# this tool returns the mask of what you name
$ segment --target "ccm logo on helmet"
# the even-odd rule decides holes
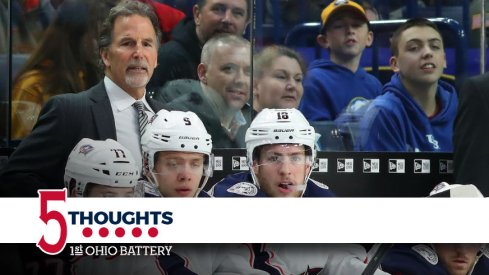
[[[183,136],[179,136],[179,139],[182,140],[199,140],[199,137],[195,137]]]
[[[290,132],[294,132],[294,129],[276,129],[272,132],[283,132],[287,133]]]

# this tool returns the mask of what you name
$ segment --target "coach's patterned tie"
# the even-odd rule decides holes
[[[136,109],[138,113],[138,117],[139,127],[140,137],[142,136],[145,130],[145,128],[148,123],[148,116],[146,112],[145,111],[145,106],[143,102],[138,100],[133,105]]]

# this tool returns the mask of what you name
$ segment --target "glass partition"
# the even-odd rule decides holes
[[[0,5],[0,67],[2,71],[0,78],[0,135],[2,147],[14,147],[31,129],[43,104],[51,95],[67,92],[78,92],[96,84],[103,77],[97,69],[96,31],[107,11],[116,1],[66,1],[37,1],[1,0]],[[249,1],[235,2],[229,15],[232,22],[227,28],[245,33],[244,37],[252,42],[251,54],[255,55],[255,63],[248,57],[248,53],[240,53],[239,61],[233,62],[237,69],[236,75],[227,78],[238,78],[238,83],[215,76],[211,82],[203,83],[204,79],[213,78],[212,70],[199,71],[196,67],[191,76],[176,76],[171,80],[183,79],[193,79],[182,85],[170,86],[165,83],[151,86],[148,92],[154,97],[166,89],[162,101],[173,100],[185,90],[206,87],[214,91],[214,95],[229,95],[222,98],[231,102],[233,97],[242,102],[248,101],[235,116],[217,118],[219,131],[231,141],[214,147],[244,148],[244,132],[258,110],[267,107],[297,107],[301,110],[308,109],[308,102],[316,102],[318,98],[310,97],[306,103],[301,103],[301,94],[307,94],[311,86],[304,83],[310,75],[311,65],[319,59],[330,60],[330,51],[318,42],[318,35],[322,31],[321,12],[332,1],[324,0],[275,0]],[[358,65],[383,84],[389,82],[393,73],[390,62],[390,38],[394,30],[406,19],[418,16],[430,17],[440,30],[443,37],[447,63],[441,78],[457,88],[464,77],[480,74],[480,1],[461,0],[457,1],[393,1],[372,0],[358,2],[365,10],[365,15],[370,19],[369,30],[373,32],[373,43],[365,48]],[[352,151],[360,148],[356,145],[361,128],[357,122],[363,115],[365,102],[348,100],[340,96],[328,99],[338,113],[326,119],[316,119],[308,112],[306,116],[321,135],[318,141],[319,149],[326,151]],[[45,87],[36,87],[37,79],[47,77],[41,70],[51,67],[49,57],[42,60],[40,52],[47,52],[57,47],[66,48],[76,44],[72,51],[79,66],[70,72],[58,73],[56,78],[50,75],[48,79],[57,79],[56,85],[48,81]],[[160,1],[146,1],[161,12],[160,3],[177,10],[178,19],[166,29],[162,26],[162,30],[168,32],[178,27],[177,23],[180,18],[194,16],[193,6],[197,1]],[[270,51],[259,59],[257,55],[271,45],[283,46],[294,51],[280,53]],[[76,36],[65,33],[56,39],[50,31],[59,19],[63,27],[52,31],[75,32]],[[210,100],[211,111],[222,115],[225,111],[216,105],[219,101],[211,96],[204,99]],[[276,64],[270,60],[283,54],[288,56]],[[179,38],[170,35],[163,45]],[[222,61],[226,61],[226,54],[216,54]],[[169,67],[160,58],[159,67]],[[27,95],[19,96],[15,89],[24,91]],[[37,50],[39,59],[35,60],[31,57]],[[283,84],[283,92],[273,90]],[[197,41],[206,41],[201,35],[197,35]],[[415,151],[423,148],[406,148],[406,151]],[[351,86],[350,90],[358,89],[352,81]],[[247,3],[254,4],[251,9],[246,8]],[[58,49],[57,56],[66,54]],[[13,46],[9,52],[9,40]],[[70,39],[70,43],[60,43]],[[337,104],[341,100],[348,103]],[[341,116],[341,124],[336,120]],[[9,105],[12,113],[8,115]]]
[[[380,0],[356,1],[364,10],[363,15],[354,4],[350,6],[352,16],[347,20],[338,19],[335,12],[323,12],[324,8],[333,1],[281,1],[268,0],[255,2],[254,54],[259,53],[262,49],[271,45],[282,45],[294,50],[302,57],[308,68],[304,73],[303,91],[296,92],[297,96],[303,95],[298,107],[321,136],[318,141],[319,148],[323,151],[349,151],[452,152],[451,138],[453,121],[456,111],[456,97],[461,84],[465,78],[480,73],[480,1],[414,1],[384,1]],[[419,108],[418,114],[410,112],[402,114],[387,111],[371,104],[376,97],[384,93],[370,78],[378,79],[382,86],[389,82],[399,85],[393,87],[405,89],[407,77],[403,76],[390,80],[394,73],[391,57],[390,40],[395,30],[406,20],[414,17],[424,17],[429,19],[438,29],[442,39],[446,64],[442,61],[434,65],[434,74],[441,74],[440,79],[448,84],[439,85],[450,92],[447,96],[437,91],[431,108],[424,108],[424,103],[413,96],[407,104],[421,105],[416,107],[399,105],[399,108]],[[451,112],[444,127],[428,127],[439,113]],[[362,29],[350,23],[350,20],[362,23],[366,16],[369,21],[368,28]],[[353,34],[349,38],[334,29],[351,27]],[[355,47],[364,45],[365,49],[361,53],[361,58],[357,60],[350,56],[357,55]],[[372,42],[357,33],[372,31]],[[326,26],[321,23],[321,15],[328,18]],[[413,122],[417,116],[424,116],[424,121]],[[280,106],[279,97],[270,106]],[[367,76],[361,75],[360,70],[366,70]],[[350,70],[343,72],[337,65]],[[285,84],[283,94],[287,94],[287,84]],[[348,1],[335,1],[337,5]],[[338,46],[333,43],[346,43],[342,46]],[[356,71],[355,61],[360,69]],[[289,92],[292,98],[294,92]],[[379,128],[374,126],[384,124]]]

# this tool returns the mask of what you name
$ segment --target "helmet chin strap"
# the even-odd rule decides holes
[[[486,245],[488,244],[481,244],[481,248],[477,255],[473,265],[472,266],[472,267],[467,274],[469,275],[472,274],[473,271],[477,263],[480,259],[481,257],[485,257],[485,253],[484,252],[486,248],[487,250]]]
[[[248,161],[248,167],[249,167],[253,182],[258,188],[259,189],[260,189],[260,185],[253,168],[253,161]]]
[[[194,197],[198,197],[199,193],[202,191],[206,184],[208,180],[209,176],[203,176],[201,180],[200,179],[201,183],[199,185],[195,194]]]
[[[303,197],[304,194],[307,186],[307,184],[313,169],[313,165],[314,161],[312,159],[311,162],[309,165],[309,172],[305,176],[303,186],[302,184],[303,188],[302,192],[300,196],[301,197]]]
[[[151,175],[152,176],[148,177],[148,181],[152,184],[157,187],[159,194],[160,192],[161,197],[163,197],[163,195],[162,195],[160,190],[159,189],[159,184],[155,174],[152,169],[149,171]]]

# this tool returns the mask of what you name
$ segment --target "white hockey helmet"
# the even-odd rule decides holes
[[[469,184],[449,184],[445,182],[441,182],[433,188],[428,197],[455,197],[462,198],[460,197],[471,198],[482,198],[484,197],[480,191],[475,185]]]
[[[306,154],[310,153],[310,160],[309,164],[311,168],[304,178],[304,183],[306,185],[311,173],[314,161],[316,157],[316,150],[315,146],[316,136],[314,129],[300,111],[296,109],[270,109],[266,108],[259,112],[252,122],[246,133],[245,139],[247,152],[247,160],[254,183],[259,187],[261,187],[253,168],[253,158],[257,156],[259,148],[264,145],[277,144],[295,144],[305,146]],[[302,188],[302,195],[305,191],[305,188]]]
[[[200,118],[194,112],[173,111],[161,110],[153,116],[147,126],[141,140],[144,162],[149,171],[154,171],[155,154],[162,151],[173,151],[182,152],[201,153],[207,156],[206,163],[204,171],[204,175],[208,177],[212,175],[212,140]]]
[[[259,112],[247,130],[245,138],[248,163],[251,167],[256,149],[261,146],[271,144],[296,144],[303,145],[310,150],[313,162],[316,156],[315,142],[316,136],[314,128],[309,123],[302,113],[296,109],[270,109],[266,108]]]
[[[92,183],[112,187],[137,187],[139,176],[139,168],[132,156],[130,151],[116,141],[111,139],[103,141],[94,140],[87,138],[83,138],[73,149],[68,158],[65,169],[64,182],[71,195],[78,197],[86,196],[86,188],[88,183]]]

